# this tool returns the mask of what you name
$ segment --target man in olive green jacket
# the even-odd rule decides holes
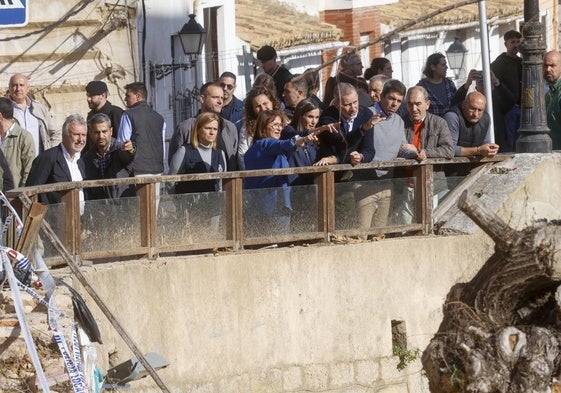
[[[13,116],[13,108],[12,103],[8,98],[0,97],[0,137],[1,149],[5,156],[13,176],[14,183],[14,187],[24,187],[35,155],[35,148],[32,136],[29,132],[21,128],[15,120]]]

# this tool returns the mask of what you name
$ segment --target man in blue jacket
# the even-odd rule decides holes
[[[223,90],[223,97],[222,108],[220,112],[221,117],[234,123],[239,133],[243,124],[244,110],[244,103],[234,95],[237,86],[236,83],[236,75],[231,72],[227,71],[222,73],[219,79],[219,83]]]

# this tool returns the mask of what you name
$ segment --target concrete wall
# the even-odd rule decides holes
[[[358,391],[372,391],[376,387],[395,385],[396,392],[417,392],[422,384],[419,362],[400,373],[396,370],[397,358],[392,356],[391,320],[405,320],[409,349],[424,348],[437,329],[441,318],[441,305],[450,287],[456,282],[468,280],[492,251],[489,241],[482,235],[468,236],[390,239],[378,242],[353,245],[299,247],[228,255],[174,258],[113,264],[89,269],[88,275],[93,285],[144,352],[157,351],[172,364],[159,374],[173,392],[219,392]],[[93,307],[101,323],[104,345],[100,351],[105,362],[109,352],[118,363],[133,356],[108,325],[105,318]],[[154,382],[148,379],[134,383],[134,391],[157,392]]]
[[[162,258],[155,261],[130,261],[90,267],[85,271],[90,281],[143,352],[158,351],[171,365],[158,373],[173,392],[368,392],[414,392],[429,391],[423,381],[420,362],[416,360],[400,373],[396,368],[398,360],[392,353],[391,320],[405,321],[408,348],[423,350],[438,328],[442,316],[441,307],[449,290],[455,283],[469,281],[494,250],[490,239],[479,230],[472,230],[467,223],[460,224],[462,212],[458,212],[449,221],[474,233],[468,235],[395,238],[361,244],[300,247],[264,250],[232,254]],[[516,229],[538,219],[559,219],[561,214],[560,185],[557,180],[561,174],[561,154],[537,155],[526,154],[496,165],[503,169],[489,171],[469,190],[482,194],[481,201]],[[112,366],[133,356],[90,299],[93,311],[101,325],[104,345],[99,347],[101,368],[107,369],[110,355]],[[133,383],[132,392],[157,392],[157,387],[150,378]]]

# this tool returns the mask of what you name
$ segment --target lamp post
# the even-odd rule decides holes
[[[195,58],[202,53],[202,48],[205,42],[206,38],[206,31],[199,23],[195,21],[195,14],[189,14],[189,20],[182,28],[178,33],[179,38],[185,55],[193,55]]]
[[[459,38],[455,37],[454,41],[446,51],[449,66],[453,71],[455,75],[455,79],[458,79],[463,68],[466,54],[468,51]]]
[[[150,71],[152,79],[161,79],[178,69],[187,69],[191,68],[195,65],[197,58],[202,52],[202,48],[206,39],[206,31],[200,24],[195,21],[195,15],[190,13],[188,22],[185,24],[179,32],[170,36],[171,54],[172,62],[169,64],[150,64]],[[190,61],[187,63],[175,63],[175,37],[179,38],[184,54],[189,56]]]
[[[539,20],[539,5],[538,0],[524,0],[524,24],[522,30],[524,40],[520,46],[520,51],[523,56],[522,87],[521,96],[521,122],[519,131],[520,135],[516,144],[516,151],[520,153],[547,153],[552,151],[552,142],[549,133],[543,88],[542,66],[545,47],[542,37],[544,29]]]
[[[189,19],[177,33],[170,36],[171,56],[171,63],[167,64],[154,64],[150,63],[150,71],[151,83],[154,83],[154,80],[159,80],[172,73],[172,88],[173,110],[173,123],[174,129],[177,122],[177,118],[175,100],[176,83],[175,76],[175,70],[180,69],[186,70],[195,66],[198,56],[202,53],[202,49],[206,39],[206,31],[195,19],[195,14],[189,14]],[[179,38],[184,54],[189,57],[189,62],[175,62],[175,38]]]

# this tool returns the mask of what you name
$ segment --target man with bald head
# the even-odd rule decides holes
[[[555,50],[545,53],[543,64],[543,76],[549,87],[549,90],[546,94],[545,98],[547,117],[547,124],[551,131],[550,136],[552,140],[552,149],[557,150],[561,149],[561,64],[561,53]]]
[[[24,74],[14,74],[9,81],[9,97],[13,104],[14,110],[13,116],[22,128],[30,132],[33,137],[35,145],[35,154],[37,155],[46,150],[59,144],[62,140],[61,131],[54,128],[53,116],[46,106],[28,96],[29,90],[29,80]]]
[[[490,132],[490,118],[489,114],[485,112],[486,103],[486,99],[484,95],[478,92],[471,92],[466,97],[459,107],[452,107],[443,117],[447,121],[454,146],[454,152],[455,156],[475,156],[492,157],[497,154],[499,146],[495,143],[491,143]]]

